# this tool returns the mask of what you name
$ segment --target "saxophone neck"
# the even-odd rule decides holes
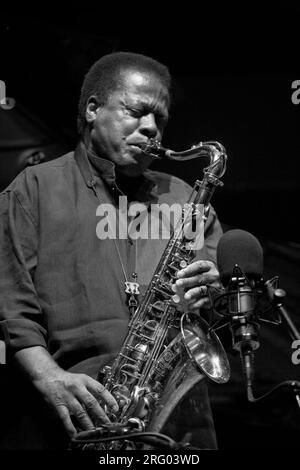
[[[193,146],[189,149],[183,151],[177,152],[171,150],[163,147],[157,140],[150,139],[149,143],[145,143],[138,145],[144,153],[158,159],[166,159],[178,161],[185,161],[197,158],[209,157],[209,165],[204,170],[205,174],[213,176],[216,178],[221,178],[224,174],[226,170],[227,158],[226,150],[223,145],[216,141],[201,142],[198,144]]]
[[[208,167],[203,171],[214,176],[217,178],[221,178],[224,174],[226,170],[227,160],[227,156],[226,151],[223,145],[218,142],[214,141],[215,142],[208,142],[200,143],[199,146],[200,156],[205,155],[210,158],[210,162]],[[201,151],[202,148],[202,153]]]

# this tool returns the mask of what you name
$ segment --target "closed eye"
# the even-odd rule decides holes
[[[141,109],[130,107],[125,107],[126,112],[132,116],[136,118],[138,118],[142,117],[143,113],[143,110]]]
[[[157,127],[161,130],[167,125],[168,120],[168,116],[162,113],[157,111],[153,111],[152,109],[144,108],[139,108],[130,106],[125,106],[125,112],[131,116],[136,119],[140,119],[141,117],[145,116],[150,113],[153,113]]]

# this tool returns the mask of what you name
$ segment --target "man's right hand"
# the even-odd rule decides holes
[[[114,413],[119,409],[116,401],[103,385],[85,374],[77,374],[59,370],[49,376],[32,381],[37,390],[41,393],[45,400],[56,413],[61,420],[67,433],[71,438],[76,432],[76,426],[83,430],[92,430],[95,426],[100,424],[109,423],[110,421],[103,409],[100,405],[99,401],[104,402]]]
[[[115,413],[118,409],[118,405],[115,399],[102,384],[87,375],[67,372],[59,367],[45,348],[37,346],[18,351],[15,356],[17,362],[50,407],[60,419],[66,431],[70,438],[74,436],[77,431],[76,427],[85,430],[91,430],[97,425],[110,422],[105,412],[98,402],[100,401],[106,405]]]

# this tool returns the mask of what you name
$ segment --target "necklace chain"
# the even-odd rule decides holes
[[[134,262],[135,270],[132,274],[132,281],[128,281],[128,277],[127,277],[125,268],[118,245],[116,240],[113,235],[113,240],[119,260],[125,281],[125,291],[128,296],[128,305],[130,314],[133,315],[136,310],[138,306],[139,285],[137,281],[136,265],[137,259],[137,241],[135,244],[135,258]],[[102,203],[101,199],[95,185],[95,180],[91,174],[90,182],[92,189],[100,204]],[[112,233],[112,228],[110,223],[109,216],[107,218],[109,228]],[[90,164],[88,160],[89,168]]]

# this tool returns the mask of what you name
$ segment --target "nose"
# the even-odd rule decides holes
[[[156,122],[155,117],[153,113],[149,113],[149,114],[142,116],[141,120],[140,121],[140,129],[139,129],[141,133],[149,138],[153,138],[157,137],[158,132],[158,128]]]

